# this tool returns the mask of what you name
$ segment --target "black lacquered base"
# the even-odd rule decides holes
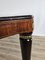
[[[24,38],[23,36],[21,37],[20,38],[20,42],[22,55],[22,60],[31,60],[31,48],[32,42],[32,38],[27,39],[29,38]],[[25,36],[30,36],[28,34]]]

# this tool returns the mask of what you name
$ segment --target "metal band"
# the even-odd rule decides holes
[[[32,36],[20,36],[20,38],[27,39],[32,39]]]

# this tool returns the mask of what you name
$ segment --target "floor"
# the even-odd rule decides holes
[[[1,39],[0,40],[0,60],[22,60],[21,51],[20,46],[19,35],[15,35],[13,36]],[[33,43],[32,41],[32,49],[31,56],[31,60],[45,60],[45,36],[33,36],[32,39]]]

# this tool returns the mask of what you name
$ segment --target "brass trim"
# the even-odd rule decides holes
[[[20,38],[27,39],[32,39],[32,36],[20,36]]]

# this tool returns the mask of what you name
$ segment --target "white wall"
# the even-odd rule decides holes
[[[44,35],[45,37],[45,0],[0,0],[0,16],[9,16],[22,15],[27,15],[27,14],[35,16],[34,17],[34,31],[33,35],[42,35],[43,36]]]

